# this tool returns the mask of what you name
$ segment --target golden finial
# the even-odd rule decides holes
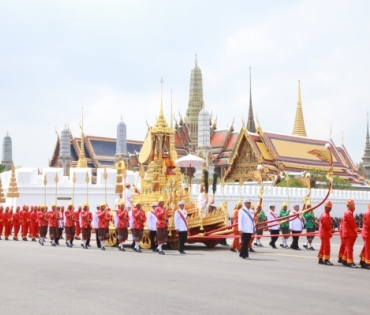
[[[330,125],[329,138],[331,138],[332,134],[332,125]]]
[[[341,142],[342,146],[344,143],[344,134],[342,130],[342,135]]]
[[[170,126],[173,130],[173,101],[172,88],[171,91],[171,115],[170,122]]]
[[[80,124],[81,132],[81,136],[80,153],[79,158],[77,164],[77,168],[87,168],[87,161],[85,156],[84,141],[84,132],[83,117],[84,119],[83,110],[83,106],[82,108],[82,121]]]
[[[195,56],[195,65],[197,66],[198,61],[197,60],[197,53]]]

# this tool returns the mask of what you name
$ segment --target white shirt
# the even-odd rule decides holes
[[[117,210],[119,205],[120,205],[120,203],[122,199],[118,197],[115,201],[114,206],[114,210]]]
[[[238,226],[239,232],[248,233],[254,233],[254,225],[253,214],[252,214],[250,209],[244,208],[238,211]],[[249,215],[246,213],[247,211],[249,214]]]
[[[61,212],[60,211],[61,219],[58,220],[58,222],[59,228],[63,228],[64,226],[64,211],[63,213]]]
[[[98,229],[98,217],[96,212],[93,213],[93,217],[92,224],[93,228]]]
[[[129,226],[132,230],[133,226],[133,222],[134,220],[132,212],[134,210],[130,210],[129,213]]]
[[[152,211],[154,211],[153,208],[152,210],[148,212],[148,218],[147,220],[148,230],[152,231],[156,231],[157,230],[156,226],[157,220],[156,216],[154,215]]]
[[[126,188],[125,191],[125,204],[127,208],[133,207],[132,206],[132,193],[130,189]]]
[[[174,220],[175,218],[175,229],[179,231],[188,231],[187,226],[183,219],[181,217],[179,213],[181,210],[181,212],[186,221],[187,219],[187,212],[184,208],[183,210],[179,209],[175,212]]]
[[[279,217],[278,216],[275,211],[270,210],[267,216],[267,219],[268,221],[275,220]],[[273,222],[267,224],[269,230],[279,230],[279,222],[277,221]]]
[[[289,222],[289,229],[293,231],[302,231],[303,229],[303,221],[301,217],[299,216]],[[297,211],[293,210],[290,215],[297,214]]]
[[[114,217],[114,225],[116,229],[118,227],[119,219],[117,215],[117,212],[115,212],[114,215],[113,219]]]

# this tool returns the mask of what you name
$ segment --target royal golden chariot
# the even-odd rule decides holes
[[[173,249],[178,249],[178,240],[175,229],[174,222],[174,213],[178,207],[178,203],[181,199],[185,201],[185,209],[188,215],[188,228],[189,226],[188,239],[189,243],[201,242],[210,248],[215,246],[222,240],[209,237],[203,237],[210,232],[228,226],[228,221],[227,202],[209,211],[203,216],[203,212],[198,210],[197,203],[192,201],[191,196],[191,190],[183,189],[183,175],[180,168],[176,166],[174,161],[177,160],[177,155],[174,145],[174,130],[167,123],[164,117],[162,107],[155,126],[149,129],[139,156],[139,161],[141,164],[139,175],[141,179],[141,185],[140,192],[134,188],[133,199],[133,204],[140,203],[147,214],[152,209],[151,204],[158,201],[161,196],[164,199],[169,218],[168,225],[168,240],[167,244]],[[124,185],[123,185],[126,175],[125,163],[121,160],[116,163],[117,175],[116,193],[122,193]],[[145,223],[144,231],[144,235],[140,243],[141,248],[148,249],[151,245],[150,243],[149,232]],[[110,229],[110,238],[107,245],[112,246],[116,243],[115,232],[115,228],[111,222]],[[144,171],[144,163],[147,163],[146,174]]]

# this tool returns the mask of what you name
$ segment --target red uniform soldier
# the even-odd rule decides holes
[[[233,228],[234,235],[240,235],[238,227],[238,215],[239,211],[242,207],[242,202],[240,199],[237,203],[233,213],[233,225],[236,224]],[[234,238],[233,242],[231,246],[230,250],[234,252],[240,251],[241,247],[241,245],[240,238]]]
[[[127,239],[128,237],[128,229],[127,229],[129,225],[129,216],[127,211],[125,208],[125,204],[124,200],[121,200],[116,213],[118,220],[117,228],[118,232],[118,242],[119,240],[118,249],[121,251],[125,251],[123,244]]]
[[[64,224],[65,228],[66,240],[67,247],[72,247],[72,245],[71,241],[74,234],[73,235],[74,222],[73,218],[74,218],[73,206],[72,203],[70,203],[67,209],[64,213],[65,220]]]
[[[4,210],[2,206],[0,206],[0,239],[1,241],[1,237],[3,230],[3,210]]]
[[[12,218],[12,214],[10,213],[10,209],[11,208],[7,207],[5,209],[5,213],[4,211],[3,216],[2,221],[3,219],[4,232],[5,240],[9,240],[9,236],[11,231]]]
[[[21,212],[22,224],[22,239],[23,241],[27,241],[27,233],[29,228],[30,222],[30,214],[28,211],[28,206],[23,206],[23,211]]]
[[[141,208],[141,204],[137,203],[136,207],[134,208],[132,213],[133,217],[133,231],[132,231],[135,244],[134,250],[137,252],[141,253],[141,250],[139,246],[139,242],[141,241],[143,235],[144,223],[146,219],[145,211]]]
[[[31,206],[30,219],[31,235],[32,241],[36,241],[36,236],[38,232],[38,226],[37,207],[35,206]]]
[[[89,210],[89,207],[87,202],[86,201],[83,205],[83,209],[81,213],[82,240],[82,244],[84,249],[88,249],[87,241],[88,242],[91,236],[91,223],[93,219],[92,214]]]
[[[364,214],[363,218],[362,235],[364,243],[364,245],[362,251],[360,255],[361,258],[360,263],[361,267],[365,269],[370,269],[370,204],[369,202],[367,211]]]
[[[56,204],[55,206],[54,203],[51,210],[47,212],[46,217],[49,223],[49,234],[51,241],[52,246],[56,246],[56,242],[55,241],[58,231],[58,221],[60,218],[59,213],[57,210]]]
[[[18,206],[16,207],[16,211],[13,215],[13,223],[14,231],[13,240],[18,241],[18,236],[20,228],[21,222],[20,207]]]
[[[330,261],[330,256],[331,248],[330,239],[332,236],[333,231],[332,226],[331,218],[330,216],[330,212],[332,208],[332,204],[330,200],[325,203],[325,209],[324,213],[320,216],[319,223],[319,237],[321,240],[321,245],[320,250],[318,256],[319,260],[319,264],[332,265],[333,265]]]
[[[80,217],[82,209],[82,208],[83,207],[79,206],[77,211],[74,212],[75,224],[75,237],[73,237],[77,240],[80,240],[81,227],[80,224]]]
[[[108,240],[109,236],[109,222],[110,222],[112,218],[106,206],[105,202],[101,202],[100,209],[97,214],[98,218],[98,224],[99,236],[98,236],[101,243],[101,250],[105,250],[105,241]]]
[[[39,236],[39,244],[43,246],[44,246],[44,241],[46,237],[48,224],[48,220],[46,216],[46,208],[44,204],[42,204],[40,205],[40,209],[37,213],[38,218]]]
[[[356,224],[353,214],[355,210],[355,204],[354,200],[350,199],[347,202],[347,210],[345,211],[342,219],[343,223],[343,228],[342,235],[345,241],[345,252],[342,259],[343,260],[343,264],[349,267],[354,268],[358,267],[354,264],[353,255],[353,248],[357,237],[357,233],[359,230]]]
[[[164,253],[162,247],[167,241],[167,229],[168,215],[166,210],[164,207],[164,201],[163,197],[160,197],[157,208],[155,210],[155,215],[157,219],[156,226],[157,230],[156,237],[157,235],[158,249],[158,253],[162,255],[164,255]]]

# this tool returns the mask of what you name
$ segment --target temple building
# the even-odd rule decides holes
[[[5,167],[4,171],[10,170],[13,164],[12,155],[12,140],[8,133],[7,134],[3,140],[2,158],[1,162]]]
[[[169,140],[174,151],[170,153],[173,158],[185,156],[190,153],[203,157],[210,172],[216,172],[227,181],[238,182],[253,181],[249,171],[255,170],[259,163],[278,172],[282,170],[289,172],[301,172],[315,169],[328,171],[328,164],[308,152],[319,148],[324,149],[327,142],[331,144],[334,161],[333,175],[345,179],[351,184],[366,185],[365,178],[370,178],[370,149],[369,128],[367,132],[365,154],[359,169],[353,162],[344,145],[336,145],[332,140],[318,139],[307,137],[302,105],[300,82],[298,80],[298,94],[292,135],[264,131],[260,125],[256,126],[253,113],[252,98],[251,71],[249,85],[249,106],[245,108],[248,113],[248,121],[244,122],[239,130],[235,130],[233,121],[227,129],[217,129],[217,119],[213,120],[204,105],[202,75],[196,58],[194,67],[191,71],[189,101],[185,119],[180,114],[173,127],[171,118],[170,128],[175,132]],[[142,146],[150,146],[150,140],[143,141],[131,140],[126,139],[126,126],[122,119],[117,126],[117,139],[97,136],[85,136],[81,131],[81,138],[75,138],[70,134],[70,167],[76,167],[80,164],[79,160],[85,160],[87,167],[92,168],[92,175],[96,175],[96,169],[102,167],[113,168],[116,160],[121,156],[125,161],[127,169],[135,171],[139,170],[142,161],[147,160],[139,156]],[[60,153],[61,143],[58,137],[49,166],[58,166],[58,162],[63,158]],[[270,178],[266,175],[266,180]]]

